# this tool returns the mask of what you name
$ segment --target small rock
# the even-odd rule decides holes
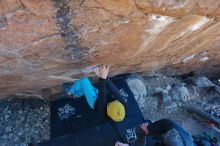
[[[20,110],[19,109],[18,114],[22,114],[23,112],[24,111]]]
[[[164,89],[160,87],[158,87],[156,88],[154,93],[162,93]]]
[[[168,104],[172,101],[172,97],[171,97],[167,94],[163,93],[162,96],[162,100],[163,104],[167,105]]]
[[[175,85],[171,90],[170,95],[171,95],[173,100],[176,101],[185,101],[189,99],[190,95],[188,90],[185,86],[181,85]]]
[[[127,83],[132,92],[133,92],[134,96],[138,103],[141,108],[143,107],[146,99],[147,92],[146,87],[144,81],[144,80],[141,76],[136,74],[133,74],[129,76],[126,80]]]
[[[16,136],[12,139],[15,141],[18,141],[19,139],[20,138]]]
[[[2,137],[3,139],[7,139],[9,137],[7,135],[3,135]]]
[[[159,93],[168,94],[171,89],[171,86],[170,85],[166,85],[166,87],[165,88],[157,87],[154,91],[154,93]]]
[[[195,79],[195,85],[198,87],[205,88],[209,87],[213,87],[216,85],[212,83],[208,78],[204,77],[197,77],[199,78]]]
[[[7,126],[5,129],[6,132],[10,132],[12,129],[12,127]]]
[[[166,85],[165,90],[170,91],[171,90],[171,86],[170,85]]]
[[[18,136],[21,136],[22,134],[22,132],[18,132]]]
[[[167,94],[169,92],[167,90],[160,87],[157,87],[154,92],[157,93],[162,93]]]
[[[175,108],[176,110],[177,104],[178,103],[173,102],[169,104],[170,105],[165,106],[165,108],[168,112],[172,112]]]

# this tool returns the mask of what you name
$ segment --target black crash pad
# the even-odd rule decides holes
[[[132,92],[126,82],[124,78],[118,79],[120,80],[115,81],[115,83],[121,94],[123,98],[126,102],[127,103],[126,107],[126,116],[124,120],[120,122],[113,122],[113,123],[115,126],[120,135],[121,141],[124,142],[129,143],[135,140],[136,135],[135,134],[135,129],[137,125],[141,124],[144,120],[143,114],[142,113],[138,105],[137,101],[136,101]]]
[[[51,104],[51,138],[53,138],[61,136],[75,132],[75,133],[82,130],[99,125],[103,123],[106,123],[107,121],[106,117],[99,115],[99,113],[91,109],[90,108],[87,103],[85,97],[83,96],[84,97],[76,98],[77,99],[64,98],[54,101]]]
[[[108,123],[107,123],[95,127],[80,131],[81,132],[71,134],[64,136],[59,137],[51,140],[50,141],[37,144],[36,146],[114,146],[118,139],[114,133],[110,124]]]

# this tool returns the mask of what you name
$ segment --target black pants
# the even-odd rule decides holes
[[[164,134],[170,130],[177,127],[177,123],[176,125],[173,121],[167,119],[163,119],[158,121],[157,121],[153,123],[148,126],[148,129],[150,133],[148,134],[151,136],[155,136],[157,137],[162,135],[163,134]]]

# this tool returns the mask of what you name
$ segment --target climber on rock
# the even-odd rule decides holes
[[[72,96],[76,98],[80,97],[84,94],[87,101],[87,102],[90,107],[91,108],[100,112],[105,115],[107,114],[112,120],[118,122],[123,120],[125,116],[125,111],[126,103],[119,92],[119,91],[112,81],[109,79],[107,77],[109,70],[109,66],[105,65],[99,65],[101,66],[95,68],[94,70],[95,74],[99,77],[99,82],[98,89],[92,86],[91,81],[87,78],[83,78],[74,82],[72,85],[70,85],[66,83],[63,85],[66,92],[69,96]],[[107,97],[106,91],[107,87],[113,93],[114,97]],[[111,102],[107,103],[110,99]]]
[[[88,78],[83,78],[74,82],[72,85],[64,84],[64,88],[67,94],[74,97],[75,98],[82,97],[80,96],[85,95],[85,97],[89,106],[93,109],[98,111],[112,119],[113,121],[118,122],[122,121],[125,117],[126,105],[127,104],[122,97],[118,89],[111,80],[107,78],[107,77],[109,70],[109,66],[105,65],[101,65],[101,66],[95,68],[94,70],[95,74],[99,77],[99,80],[98,89],[92,86],[92,85]],[[135,129],[134,133],[138,138],[138,139],[133,140],[138,142],[137,143],[141,142],[146,135],[145,133],[147,126],[147,125],[151,122],[144,119],[142,119],[142,123],[141,124],[136,126]],[[106,92],[107,88],[113,93],[112,97],[107,96]],[[106,102],[111,101],[108,103]]]

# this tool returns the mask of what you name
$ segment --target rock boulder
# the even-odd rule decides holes
[[[220,16],[219,0],[204,1],[184,0],[183,1],[175,0],[116,0],[45,0],[41,1],[35,0],[0,0],[0,95],[12,94],[18,92],[34,90],[49,87],[63,82],[67,80],[75,79],[85,76],[91,76],[91,69],[94,65],[101,64],[109,64],[112,66],[110,74],[112,76],[118,74],[132,72],[141,72],[146,75],[151,75],[158,72],[168,75],[175,75],[187,73],[192,71],[196,74],[212,77],[219,76],[220,66],[220,23],[218,19]]]

